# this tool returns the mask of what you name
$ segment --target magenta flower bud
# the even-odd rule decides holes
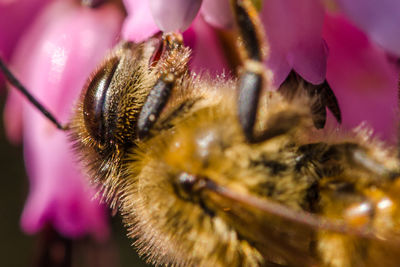
[[[201,6],[202,0],[171,0],[167,1],[163,0],[149,0],[150,8],[152,14],[155,22],[162,31],[183,31],[187,29],[190,25],[196,16]]]
[[[105,5],[95,9],[84,7],[73,1],[55,1],[44,10],[20,40],[13,57],[11,66],[22,83],[26,85],[34,96],[42,103],[62,122],[68,122],[73,112],[73,108],[90,73],[99,63],[107,51],[114,45],[120,30],[123,14],[114,5]],[[57,129],[37,110],[14,90],[11,89],[5,112],[5,120],[9,135],[18,134],[18,128],[23,137],[25,159],[30,182],[30,191],[21,219],[22,228],[29,233],[37,233],[45,224],[50,224],[59,232],[67,237],[74,238],[89,234],[99,238],[105,238],[108,233],[107,219],[103,207],[93,198],[95,190],[88,185],[88,178],[81,173],[82,167],[79,163],[79,159],[74,156],[67,133]]]
[[[24,32],[32,22],[38,13],[50,0],[22,0],[4,1],[0,0],[0,56],[5,60],[9,60],[15,47],[17,42]],[[3,79],[2,74],[0,72],[0,88],[4,80]]]
[[[400,0],[336,0],[336,1],[342,10],[354,24],[364,31],[370,38],[383,47],[386,51],[394,54],[400,56]]]

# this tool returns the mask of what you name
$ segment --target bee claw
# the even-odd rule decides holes
[[[339,123],[343,122],[342,121],[341,113],[337,98],[336,97],[329,84],[325,80],[324,86],[325,84],[323,93],[321,96],[325,101],[326,106],[332,113],[338,122]]]
[[[290,101],[294,99],[296,96],[301,95],[302,89],[313,102],[311,108],[312,117],[314,125],[317,129],[321,129],[325,126],[327,114],[326,109],[327,108],[331,111],[338,123],[342,121],[340,108],[336,97],[329,84],[326,80],[323,83],[316,85],[306,81],[294,71],[292,70],[286,79],[282,84],[278,90],[286,98]]]

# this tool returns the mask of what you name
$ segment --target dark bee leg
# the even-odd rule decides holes
[[[147,135],[169,98],[172,89],[174,85],[175,77],[166,75],[164,75],[158,79],[155,85],[150,92],[143,106],[139,116],[137,124],[138,130],[138,137],[143,138]]]
[[[240,76],[238,88],[239,92],[238,105],[239,116],[239,120],[242,126],[244,133],[246,137],[249,142],[256,142],[257,138],[254,134],[253,130],[256,119],[256,116],[258,108],[259,96],[263,87],[264,80],[263,82],[262,69],[258,73],[254,70],[250,70],[247,68]]]
[[[146,137],[159,116],[164,107],[168,101],[177,79],[186,71],[187,65],[187,60],[185,57],[185,51],[182,45],[182,35],[175,33],[171,33],[166,35],[164,39],[165,50],[165,58],[161,58],[159,62],[164,65],[160,71],[162,73],[147,97],[139,115],[137,124],[138,136],[140,138]]]
[[[241,51],[241,55],[244,59],[244,64],[243,69],[240,75],[238,86],[239,95],[238,104],[239,119],[245,135],[249,142],[256,142],[256,138],[253,131],[254,125],[256,120],[256,116],[259,96],[264,85],[264,78],[263,51],[266,50],[263,42],[264,38],[263,34],[263,30],[256,11],[250,0],[231,0],[233,11],[240,36],[244,46],[240,46]]]
[[[263,29],[259,20],[258,13],[250,0],[231,0],[231,4],[232,6],[235,19],[238,29],[241,40],[243,43],[243,50],[240,52],[244,53],[245,60],[254,60],[261,63],[263,59],[264,39]]]
[[[264,140],[260,137],[256,137],[253,129],[256,121],[256,116],[258,105],[258,100],[265,81],[263,74],[265,73],[263,62],[264,57],[263,52],[269,50],[264,42],[263,29],[258,17],[257,13],[250,0],[231,0],[236,22],[243,44],[240,48],[244,63],[243,70],[240,76],[238,88],[239,92],[239,99],[238,103],[239,115],[239,119],[246,137],[251,142],[259,142]],[[291,94],[295,93],[301,84],[307,94],[315,101],[312,107],[313,120],[316,128],[323,128],[326,121],[326,107],[331,111],[339,123],[341,122],[341,115],[338,102],[329,84],[325,81],[321,84],[315,85],[305,81],[293,71],[288,77],[285,83],[291,83],[296,82],[292,87],[282,86],[292,91]]]

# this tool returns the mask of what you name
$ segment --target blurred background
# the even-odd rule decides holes
[[[3,121],[3,117],[0,115],[0,177],[1,181],[0,190],[0,256],[2,260],[1,266],[7,267],[36,266],[53,266],[42,261],[49,252],[44,248],[49,246],[49,242],[56,242],[54,247],[57,247],[57,242],[69,244],[73,260],[69,264],[72,266],[148,266],[140,260],[137,254],[131,245],[132,241],[127,238],[125,230],[118,215],[110,219],[110,224],[112,228],[111,240],[104,244],[96,244],[90,240],[69,241],[55,235],[51,229],[45,229],[40,234],[32,236],[22,232],[20,226],[20,218],[28,191],[29,184],[25,173],[22,147],[13,145],[9,143],[5,135]],[[6,98],[5,90],[0,90],[0,110],[3,110],[4,105]],[[68,266],[70,265],[58,265],[61,266]]]

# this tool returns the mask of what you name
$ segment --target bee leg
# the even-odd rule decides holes
[[[161,75],[158,79],[147,97],[138,117],[137,128],[138,137],[142,138],[146,137],[162,111],[168,100],[178,78],[182,76],[187,69],[188,55],[187,49],[183,48],[183,40],[181,35],[177,33],[167,33],[164,37],[165,50],[158,61],[157,64],[161,65],[160,71]]]
[[[262,75],[263,69],[259,65],[260,63],[256,64],[253,64],[254,69],[247,67],[243,73],[240,76],[238,87],[239,95],[238,102],[239,120],[242,127],[244,133],[248,141],[253,143],[254,142],[261,141],[256,136],[254,132],[254,127],[256,120],[256,116],[258,108],[259,97],[264,84],[263,73]],[[257,63],[252,61],[248,61],[248,63]]]
[[[256,133],[254,129],[256,121],[260,95],[262,91],[268,84],[268,77],[266,77],[266,70],[264,64],[265,55],[268,51],[268,47],[265,41],[264,32],[263,28],[256,11],[250,0],[231,0],[237,26],[242,43],[239,44],[239,51],[244,63],[240,71],[238,85],[238,106],[239,120],[246,138],[248,142],[253,143],[261,142],[274,137],[288,132],[296,125],[301,122],[301,114],[287,112],[287,114],[281,113],[276,114],[268,125],[269,127],[260,133]]]
[[[258,17],[257,12],[250,0],[231,0],[234,16],[238,29],[240,38],[242,42],[239,46],[239,49],[244,62],[244,65],[239,76],[238,89],[239,93],[238,104],[239,119],[244,133],[249,142],[257,142],[253,130],[256,119],[258,104],[258,100],[265,81],[264,75],[265,71],[263,61],[264,57],[263,52],[268,50],[263,41],[265,40],[261,23]]]
[[[146,136],[155,122],[168,100],[173,87],[174,86],[175,78],[172,74],[170,75],[166,74],[168,75],[164,75],[158,79],[155,85],[151,90],[140,112],[137,124],[138,137],[142,139]]]
[[[240,75],[239,88],[239,118],[247,139],[255,143],[253,129],[255,123],[259,96],[263,87],[264,79],[262,74],[266,72],[261,70],[263,67],[264,53],[268,54],[268,48],[264,34],[263,28],[260,22],[255,9],[250,0],[231,0],[231,3],[242,42],[239,48],[242,58],[244,58],[244,69]],[[316,128],[323,128],[326,121],[326,107],[330,110],[338,122],[341,123],[341,114],[338,102],[331,88],[326,80],[323,83],[315,85],[306,81],[293,71],[279,89],[285,88],[289,90],[291,95],[298,93],[298,89],[303,89],[314,102],[311,108],[313,117],[314,124]],[[246,67],[250,61],[253,66],[254,62],[258,62],[260,66],[255,72],[253,68]],[[286,86],[289,82],[292,86]]]

